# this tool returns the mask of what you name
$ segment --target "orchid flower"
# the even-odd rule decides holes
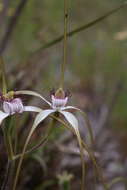
[[[50,109],[42,110],[40,112],[37,116],[35,120],[35,124],[38,119],[38,124],[51,114],[57,112],[62,114],[65,118],[71,125],[71,126],[75,128],[76,127],[78,126],[78,122],[75,116],[71,113],[66,110],[73,109],[78,110],[82,111],[81,110],[75,107],[71,106],[66,106],[66,105],[68,101],[69,96],[67,92],[66,93],[61,89],[63,88],[59,88],[56,92],[52,92],[51,97],[51,102],[50,102],[44,98],[44,97],[39,94],[35,92],[26,90],[20,91],[16,91],[15,94],[18,95],[24,94],[29,95],[31,95],[39,97],[47,103],[50,107]]]
[[[51,102],[50,102],[44,98],[44,97],[37,93],[33,91],[26,90],[18,91],[15,92],[15,95],[19,95],[23,94],[26,95],[30,95],[35,96],[40,98],[47,103],[50,107],[50,109],[41,110],[37,115],[32,126],[30,131],[28,135],[22,152],[19,163],[16,175],[17,177],[19,174],[20,166],[21,166],[26,150],[28,144],[33,133],[40,123],[49,116],[51,115],[51,117],[53,113],[59,113],[63,115],[65,119],[68,123],[67,126],[65,123],[64,126],[70,129],[76,135],[78,142],[80,150],[80,153],[82,165],[82,177],[81,190],[85,189],[84,188],[84,174],[85,176],[84,169],[84,156],[83,152],[82,141],[78,127],[78,121],[74,114],[71,113],[67,110],[74,110],[79,111],[82,113],[83,113],[81,110],[75,107],[71,106],[66,106],[68,102],[69,97],[68,93],[65,93],[62,88],[59,88],[56,92],[52,92],[51,97]],[[15,188],[17,183],[17,178],[14,185]],[[88,128],[89,130],[89,125]],[[59,121],[59,119],[57,120]],[[87,123],[88,125],[88,122]],[[89,131],[90,133],[90,130]],[[60,122],[61,122],[62,120]]]
[[[51,102],[50,102],[43,97],[43,96],[36,92],[27,90],[17,91],[16,90],[15,95],[30,95],[35,96],[40,98],[50,106],[50,109],[42,110],[40,108],[36,108],[38,111],[38,109],[41,111],[37,115],[34,122],[35,128],[46,118],[50,115],[57,112],[58,113],[62,114],[64,117],[69,123],[72,128],[73,126],[73,129],[78,131],[78,121],[74,114],[73,114],[67,111],[69,110],[73,110],[78,111],[85,117],[85,119],[88,129],[90,136],[92,144],[93,142],[93,136],[89,121],[88,120],[85,113],[83,111],[76,107],[72,106],[66,106],[68,102],[69,97],[69,93],[68,92],[64,92],[62,88],[59,88],[55,93],[54,89],[51,93]]]
[[[27,112],[40,112],[41,110],[40,108],[33,106],[24,106],[22,100],[19,96],[16,95],[14,91],[9,91],[9,92],[5,94],[1,94],[0,97],[0,101],[1,99],[3,111],[0,110],[0,124],[1,124],[3,120],[9,116],[13,115],[17,113],[21,114],[21,113],[29,111]]]
[[[40,123],[49,116],[54,113],[59,113],[63,115],[64,117],[68,122],[69,123],[68,128],[72,127],[71,128],[76,136],[77,136],[77,138],[80,150],[80,154],[82,163],[82,179],[81,190],[83,190],[84,184],[84,160],[83,149],[80,135],[78,127],[78,121],[76,117],[71,113],[65,110],[71,109],[75,109],[77,110],[79,109],[71,106],[66,106],[66,105],[68,101],[68,94],[64,92],[62,88],[59,88],[57,91],[52,93],[51,96],[51,103],[44,98],[44,97],[37,93],[36,92],[24,90],[25,91],[16,91],[15,94],[18,95],[24,94],[29,95],[31,95],[39,97],[47,103],[50,107],[50,109],[41,110],[37,115],[32,126],[28,136],[27,137],[22,153],[20,159],[16,175],[17,177],[19,174],[20,166],[21,166],[26,149],[32,135],[35,130]],[[17,181],[18,176],[15,181],[14,188],[15,189],[17,182]]]

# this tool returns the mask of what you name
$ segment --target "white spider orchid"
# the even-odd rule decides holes
[[[37,116],[34,123],[38,124],[37,125],[51,114],[56,112],[61,113],[73,128],[77,128],[78,126],[78,122],[75,116],[71,113],[65,110],[73,109],[77,110],[81,110],[77,108],[72,106],[66,106],[66,105],[68,101],[68,94],[63,91],[62,88],[59,88],[56,92],[52,92],[51,97],[51,101],[52,101],[51,103],[48,101],[43,97],[39,94],[35,92],[31,91],[24,90],[22,91],[16,91],[15,94],[18,95],[22,94],[31,95],[39,97],[45,101],[51,108],[52,109],[41,110],[39,114]],[[38,121],[37,123],[35,122]]]
[[[75,107],[71,106],[66,106],[66,105],[68,101],[68,94],[64,92],[62,88],[59,88],[57,91],[52,93],[51,96],[51,103],[44,98],[44,97],[39,94],[35,92],[26,90],[21,91],[17,91],[16,90],[15,95],[20,95],[22,94],[36,96],[40,98],[44,101],[49,105],[51,109],[41,110],[37,115],[32,126],[28,136],[27,137],[20,159],[19,166],[19,168],[21,164],[26,151],[27,146],[33,133],[40,123],[49,116],[53,114],[54,113],[59,113],[63,115],[65,119],[69,124],[70,125],[63,124],[68,128],[72,130],[72,131],[77,137],[78,142],[80,150],[80,154],[82,163],[82,178],[81,189],[83,190],[84,184],[84,155],[83,151],[82,142],[79,131],[78,126],[78,121],[76,117],[72,113],[68,112],[69,108],[71,111],[72,109],[78,111],[79,111],[84,114],[81,110]],[[89,131],[91,136],[92,133],[90,132],[91,130],[88,125],[88,121],[86,120]],[[60,118],[54,118],[57,119],[62,123],[59,119]],[[17,169],[17,176],[19,174]],[[16,183],[15,184],[16,186]]]
[[[51,114],[56,112],[62,114],[69,123],[74,130],[78,131],[78,121],[76,117],[71,113],[67,111],[72,109],[78,111],[84,115],[87,125],[91,138],[92,140],[92,133],[91,131],[89,122],[84,112],[78,108],[71,106],[66,106],[67,102],[68,102],[69,94],[68,92],[65,93],[62,88],[60,88],[55,92],[56,91],[51,92],[51,103],[48,101],[42,96],[40,94],[33,91],[26,90],[18,91],[15,92],[15,95],[19,95],[23,94],[26,95],[30,95],[35,96],[40,98],[44,101],[49,105],[51,109],[41,110],[43,109],[38,108],[36,107],[37,111],[38,109],[41,111],[37,115],[34,122],[34,128],[33,126],[34,130],[39,124],[40,123]]]
[[[0,101],[1,99],[3,111],[0,110],[0,124],[1,124],[3,120],[9,116],[13,115],[17,113],[30,112],[40,112],[41,110],[40,108],[33,106],[24,106],[21,98],[16,95],[14,91],[9,91],[9,92],[5,94],[1,94],[0,97]]]

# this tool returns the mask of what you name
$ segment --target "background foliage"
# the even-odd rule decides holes
[[[127,28],[126,24],[127,10],[126,6],[109,17],[84,31],[76,34],[68,39],[68,62],[65,80],[65,88],[70,90],[73,95],[70,102],[87,112],[91,122],[95,136],[95,151],[100,155],[98,159],[104,171],[105,177],[110,181],[113,177],[126,176],[127,151],[125,146],[127,141],[127,100],[126,96],[127,90],[127,56],[126,52],[127,48]],[[59,36],[63,33],[63,1],[55,0],[51,1],[43,0],[31,0],[26,3],[16,24],[3,55],[6,65],[7,76],[9,89],[32,89],[37,91],[49,98],[49,92],[54,86],[56,89],[59,83],[60,71],[60,65],[63,60],[63,44],[61,42],[47,49],[40,49],[43,45]],[[76,143],[73,136],[58,126],[55,128],[50,140],[46,145],[26,158],[22,172],[18,189],[28,190],[29,189],[40,190],[62,188],[61,183],[61,176],[58,177],[58,174],[67,177],[67,181],[71,181],[72,189],[78,189],[80,176],[80,158],[72,151],[75,151]],[[102,0],[88,1],[79,0],[77,1],[69,0],[69,31],[75,28],[91,21],[118,6],[126,1],[120,0]],[[22,148],[24,140],[34,117],[32,114],[29,118],[27,114],[19,119],[19,115],[15,121],[17,129],[18,143],[17,151],[20,152]],[[2,8],[0,10],[2,21],[0,20],[1,27],[0,34],[1,43],[7,29],[7,27],[20,1],[13,0],[7,4],[7,9],[2,16]],[[44,134],[48,121],[42,124],[33,138],[32,145]],[[94,186],[91,186],[90,181],[93,175],[92,163],[88,160],[88,188],[92,190]],[[2,142],[2,131],[0,149],[1,163],[6,164],[6,157],[5,148]],[[78,117],[81,125],[81,135],[89,142],[87,132],[84,128],[83,118]],[[40,100],[25,97],[23,102],[30,102],[41,106]],[[126,189],[125,184],[121,183],[111,187],[115,190],[120,187],[120,190]],[[99,189],[100,184],[97,180],[93,189]],[[71,180],[70,175],[62,172],[65,170],[74,175]],[[4,172],[5,168],[1,166],[1,172]],[[115,171],[111,176],[109,170]],[[110,160],[116,164],[111,166]],[[0,0],[0,8],[2,6],[2,0]],[[66,150],[67,145],[71,148]],[[110,154],[112,154],[112,158],[110,159]]]

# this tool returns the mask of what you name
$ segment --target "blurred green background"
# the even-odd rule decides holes
[[[62,43],[59,44],[45,50],[39,52],[39,54],[33,56],[33,53],[46,43],[54,39],[63,33],[63,2],[58,0],[50,1],[36,1],[32,0],[27,2],[20,17],[17,25],[15,26],[13,34],[9,43],[8,47],[4,53],[4,58],[6,63],[7,71],[10,72],[9,78],[10,86],[14,84],[18,78],[20,78],[20,82],[26,89],[32,80],[37,80],[36,86],[32,85],[32,88],[38,90],[44,94],[43,89],[48,92],[50,88],[58,86],[58,82],[60,75],[60,66],[63,60],[63,47]],[[75,35],[68,40],[68,63],[66,73],[66,88],[76,92],[76,87],[80,85],[82,87],[88,86],[94,89],[95,93],[100,94],[108,99],[113,90],[113,86],[120,80],[126,87],[126,50],[127,46],[126,41],[127,37],[126,20],[126,7],[106,19],[92,27],[82,32]],[[69,31],[83,24],[87,23],[100,16],[117,6],[124,1],[113,0],[109,1],[75,1],[69,0]],[[116,117],[126,119],[126,89],[120,93],[119,99],[116,103],[115,110]],[[9,19],[14,13],[16,7],[19,2],[12,1],[9,6],[8,11],[8,15],[5,20],[5,25],[7,25]],[[26,74],[26,78],[22,77]],[[28,77],[29,74],[33,76]],[[15,88],[21,88],[19,86]]]
[[[126,24],[127,12],[127,6],[102,21],[83,31],[76,34],[68,39],[68,62],[66,67],[65,80],[65,88],[71,92],[72,96],[69,103],[75,105],[87,112],[91,119],[94,113],[97,118],[97,123],[101,116],[98,114],[105,105],[108,111],[108,115],[104,124],[108,126],[102,130],[102,134],[107,130],[112,130],[114,139],[119,142],[122,159],[126,160],[127,152],[125,145],[127,141],[127,68],[127,28]],[[16,90],[29,89],[37,91],[41,93],[50,100],[49,91],[53,88],[57,88],[59,84],[60,72],[60,67],[63,60],[63,41],[46,49],[41,49],[45,44],[58,37],[63,33],[64,26],[63,17],[63,1],[57,0],[29,0],[25,5],[17,22],[3,54],[6,70],[9,90],[16,89]],[[64,153],[57,152],[52,146],[54,140],[62,138],[66,132],[63,129],[57,128],[52,136],[51,141],[45,148],[30,156],[34,158],[41,164],[43,171],[41,171],[40,167],[27,158],[25,164],[29,162],[29,167],[22,172],[22,176],[26,176],[22,183],[20,181],[19,189],[27,190],[31,189],[40,190],[46,189],[55,190],[59,187],[60,189],[64,188],[56,181],[60,178],[56,179],[57,173],[61,173],[64,167],[57,171],[56,166],[61,156],[64,157]],[[76,0],[68,0],[69,13],[68,32],[103,15],[126,1],[122,0],[88,0]],[[1,42],[7,30],[7,27],[20,1],[13,0],[7,4],[6,14],[2,17],[0,35]],[[22,127],[27,124],[29,127],[32,121],[25,115],[18,126],[23,128],[22,139],[26,137],[26,130]],[[78,180],[74,182],[73,189],[78,189],[80,176],[75,168],[68,171],[78,176]],[[25,101],[41,106],[40,101],[38,100],[26,97]],[[33,167],[38,173],[39,180],[33,177]],[[48,173],[45,177],[45,165],[49,162]],[[2,13],[2,0],[0,2],[0,13]],[[36,136],[40,135],[39,133],[34,136],[36,142]],[[24,145],[20,142],[20,148]],[[88,190],[94,190],[90,186]],[[43,123],[42,125],[48,125],[48,123]],[[34,178],[35,183],[31,184]],[[50,166],[54,173],[50,171]],[[84,135],[81,129],[82,137]]]

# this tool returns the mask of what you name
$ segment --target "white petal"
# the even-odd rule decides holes
[[[39,113],[36,117],[34,121],[34,125],[33,123],[34,127],[35,129],[39,124],[40,123],[47,117],[52,113],[56,111],[55,110],[49,109],[50,110],[46,109],[48,110],[44,110]]]
[[[78,120],[77,119],[72,113],[64,111],[58,111],[62,114],[63,114],[66,119],[71,125],[76,131],[78,128]]]
[[[41,112],[43,110],[39,108],[40,107],[30,106],[24,106],[24,111],[35,112]]]
[[[10,115],[7,113],[3,113],[5,112],[0,111],[0,125],[4,119]]]
[[[29,143],[29,140],[32,135],[34,131],[41,122],[52,113],[56,111],[50,109],[48,110],[44,110],[42,111],[38,114],[37,115],[34,121],[33,125],[31,129],[28,137],[27,140]]]
[[[72,109],[79,111],[82,111],[80,109],[72,106],[67,106],[62,108],[61,109],[61,110],[65,110]]]
[[[51,106],[51,103],[48,101],[42,96],[40,94],[33,91],[25,90],[21,90],[23,91],[15,91],[15,95],[21,95],[22,94],[35,96],[40,98],[46,102],[47,104]]]

